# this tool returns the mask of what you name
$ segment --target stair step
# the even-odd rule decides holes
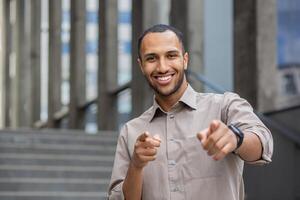
[[[96,155],[107,154],[114,155],[115,153],[115,147],[113,146],[93,146],[81,145],[77,147],[76,146],[76,145],[52,145],[47,144],[27,145],[21,144],[23,145],[15,144],[6,144],[4,145],[0,144],[0,152],[5,153],[32,153],[37,152],[47,154],[47,153],[52,154],[58,154],[62,153],[66,154],[87,155]]]
[[[57,135],[64,136],[62,135],[69,136],[91,136],[112,137],[116,137],[118,136],[118,132],[116,131],[100,131],[96,133],[88,133],[84,131],[76,129],[33,129],[27,128],[11,129],[7,128],[9,129],[1,129],[0,133],[19,134],[36,134],[36,133],[40,135]]]
[[[107,137],[93,136],[86,136],[88,135],[81,136],[79,135],[75,137],[74,136],[58,135],[40,135],[37,133],[19,134],[0,133],[0,139],[1,143],[5,143],[26,144],[36,143],[43,144],[64,144],[93,145],[116,145],[117,141],[117,138],[113,137],[105,138]]]
[[[106,199],[107,193],[105,192],[54,192],[44,191],[36,192],[32,191],[18,192],[13,191],[15,192],[0,192],[0,199],[11,200],[102,200]]]
[[[12,170],[10,171],[0,171],[0,177],[6,178],[13,177],[18,177],[22,178],[26,177],[41,178],[47,178],[51,177],[56,178],[94,178],[98,179],[109,178],[111,177],[111,172],[102,172],[104,171],[96,172],[73,172],[67,171],[59,172],[47,171],[49,172],[37,171],[33,171],[35,170],[29,171],[30,170],[26,171]]]
[[[0,178],[0,183],[38,183],[36,184],[43,183],[65,183],[74,184],[78,183],[97,184],[108,184],[110,180],[111,179],[91,179],[93,178],[87,179],[83,179],[67,178],[69,179],[61,178]]]
[[[57,172],[63,171],[82,172],[99,172],[106,171],[110,172],[112,168],[108,167],[97,167],[99,166],[93,167],[95,166],[89,167],[71,166],[52,166],[28,165],[0,165],[0,169],[1,171],[6,170],[10,171],[11,170],[21,170],[26,171],[30,170],[41,171],[59,171]]]
[[[0,130],[0,199],[11,200],[97,200],[107,199],[107,190],[111,174],[117,140],[118,136],[117,132],[103,132],[93,135],[86,134],[82,131],[64,130],[20,130]]]
[[[27,165],[56,166],[83,166],[81,167],[88,166],[96,166],[111,167],[113,164],[113,156],[109,156],[103,157],[105,156],[98,156],[96,159],[98,160],[90,160],[70,159],[45,159],[47,158],[39,159],[35,159],[33,154],[31,159],[22,158],[20,154],[16,154],[20,156],[15,156],[18,158],[10,158],[8,157],[4,158],[0,153],[0,165],[8,164],[9,165]]]
[[[110,150],[110,151],[114,150],[115,146],[109,146],[91,145],[82,145],[66,144],[62,145],[58,144],[51,144],[29,143],[2,143],[0,140],[0,148],[33,148],[39,150],[82,150],[96,151],[103,150]]]
[[[97,179],[110,178],[111,174],[111,172],[103,171],[96,171],[98,172],[92,171],[94,172],[89,171],[85,172],[81,171],[79,172],[65,171],[58,171],[60,172],[54,171],[46,171],[48,172],[42,171],[38,171],[32,170],[22,171],[18,170],[2,171],[1,169],[0,173],[0,177],[6,178],[13,177],[17,177],[22,178],[26,177],[41,178],[50,178],[48,177],[57,178],[93,178]]]
[[[21,159],[40,160],[69,160],[88,161],[112,161],[114,158],[114,156],[110,155],[101,155],[97,156],[93,155],[79,155],[59,154],[42,154],[38,152],[34,152],[36,153],[27,154],[29,153],[17,153],[19,154],[13,153],[0,153],[0,159]]]
[[[67,182],[59,183],[38,183],[26,182],[28,183],[20,182],[15,182],[13,183],[7,182],[5,183],[0,183],[0,191],[8,191],[12,192],[23,191],[36,191],[34,192],[43,191],[51,191],[60,192],[64,191],[73,192],[71,191],[78,192],[96,192],[100,190],[104,191],[107,190],[109,182],[101,183],[89,183],[85,182],[71,183],[65,183]]]

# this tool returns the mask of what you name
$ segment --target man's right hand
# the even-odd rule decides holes
[[[145,132],[138,137],[135,144],[134,149],[132,161],[132,165],[136,168],[141,169],[145,166],[146,166],[149,161],[152,161],[156,159],[156,157],[157,151],[160,146],[161,141],[159,137],[159,136],[156,135],[152,137],[148,132]]]

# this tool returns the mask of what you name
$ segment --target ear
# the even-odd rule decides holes
[[[184,64],[183,62],[184,66],[184,70],[187,70],[189,57],[187,52],[185,52],[183,56],[183,60]]]
[[[138,57],[137,61],[140,67],[141,71],[143,74],[144,76],[144,72],[141,59],[139,58]]]

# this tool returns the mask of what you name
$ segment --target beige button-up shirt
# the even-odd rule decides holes
[[[242,176],[244,161],[238,156],[234,154],[230,154],[220,161],[214,161],[202,147],[200,141],[196,138],[196,133],[208,127],[211,121],[215,119],[222,120],[226,125],[234,124],[245,132],[251,132],[257,135],[260,139],[263,147],[262,159],[253,163],[266,163],[270,162],[273,151],[273,142],[271,133],[263,124],[254,113],[250,105],[243,99],[233,93],[218,94],[202,93],[197,93],[189,85],[185,92],[177,104],[168,112],[164,112],[155,101],[152,107],[145,112],[139,117],[132,120],[125,124],[121,131],[118,142],[109,191],[109,199],[124,199],[122,187],[134,149],[134,145],[138,136],[146,131],[153,135],[159,134],[161,139],[161,145],[158,151],[156,160],[148,163],[143,170],[143,181],[142,200],[240,200],[244,199],[244,188]]]

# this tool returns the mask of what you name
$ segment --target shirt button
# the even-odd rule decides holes
[[[176,165],[176,161],[174,160],[169,160],[168,162],[169,166],[175,166]]]
[[[176,187],[172,189],[172,192],[176,192],[180,190],[178,189],[180,188]]]
[[[174,117],[174,115],[172,114],[170,114],[170,119],[173,119]]]

